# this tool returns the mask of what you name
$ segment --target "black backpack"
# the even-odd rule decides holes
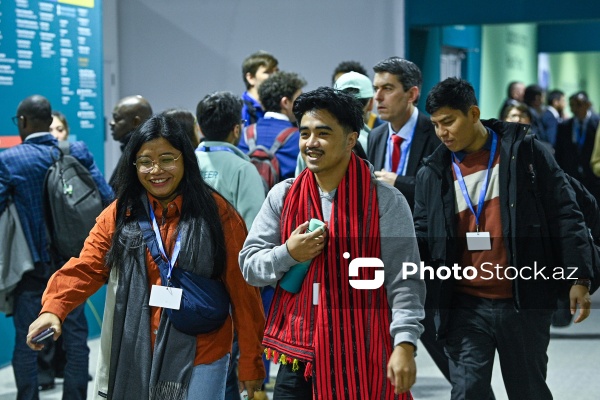
[[[567,181],[573,190],[576,196],[576,200],[583,215],[585,224],[588,229],[590,246],[592,250],[591,258],[592,262],[593,277],[591,281],[591,285],[590,294],[593,294],[600,286],[600,208],[595,198],[580,181],[565,173]],[[527,160],[528,171],[538,213],[545,219],[545,214],[541,203],[539,191],[537,186],[535,162],[533,141],[534,141],[533,135],[527,134],[523,140],[524,144],[530,146],[530,152],[524,152],[531,158]],[[542,230],[545,230],[547,236],[547,226],[542,226]]]
[[[278,150],[289,140],[294,133],[299,130],[295,127],[290,127],[285,129],[278,134],[272,146],[268,149],[264,146],[260,145],[256,145],[256,124],[251,124],[244,131],[245,139],[249,149],[248,155],[251,163],[255,166],[263,180],[265,188],[265,192],[268,192],[274,185],[280,181],[280,169],[279,162],[275,155]]]
[[[51,154],[53,161],[45,176],[43,193],[44,215],[49,236],[50,248],[53,252],[65,260],[78,256],[83,247],[84,242],[95,223],[95,219],[101,212],[103,208],[102,200],[98,189],[88,169],[82,165],[76,158],[70,155],[70,147],[68,142],[59,141],[59,146],[51,148]]]

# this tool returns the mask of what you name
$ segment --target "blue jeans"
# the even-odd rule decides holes
[[[546,353],[550,337],[550,323],[552,310],[515,310],[513,298],[496,300],[475,297],[463,294],[455,294],[451,312],[445,349],[449,358],[450,376],[452,387],[451,400],[477,400],[490,398],[490,388],[495,351],[498,351],[502,375],[509,399],[550,400],[552,396],[545,381],[548,358]]]
[[[226,354],[224,357],[210,364],[201,364],[194,367],[192,373],[188,389],[187,400],[202,399],[209,399],[222,400],[225,396],[225,387],[230,355]]]
[[[38,389],[37,352],[30,349],[26,343],[26,338],[30,324],[36,319],[41,309],[41,299],[43,290],[21,290],[17,288],[14,295],[14,310],[13,321],[16,333],[12,364],[18,392],[17,400],[33,400],[38,399]],[[64,374],[63,399],[68,400],[86,399],[87,395],[89,356],[89,349],[87,345],[88,328],[83,304],[71,312],[65,320],[62,326],[64,341],[64,347],[67,354],[67,361]]]
[[[239,352],[239,347],[237,337],[237,331],[234,331],[234,336],[232,345],[231,360],[229,364],[226,381],[226,385],[225,400],[241,400],[238,383],[238,376],[237,372]]]
[[[237,332],[234,330],[234,338],[232,346],[231,361],[228,372],[227,379],[225,400],[240,400],[241,398],[239,391],[237,369],[238,365],[239,349],[237,338]],[[261,296],[265,317],[266,318],[268,316],[270,307],[274,293],[274,288],[270,286],[261,287]],[[266,375],[263,386],[269,382],[270,368],[271,361],[267,359],[265,354],[263,354],[263,363],[265,367]]]

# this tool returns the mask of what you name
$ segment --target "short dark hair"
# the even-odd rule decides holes
[[[397,57],[391,57],[377,63],[373,68],[375,73],[382,73],[386,72],[395,75],[400,83],[402,84],[404,91],[408,91],[412,87],[417,87],[420,91],[422,83],[422,76],[421,71],[416,64],[408,60]]]
[[[543,92],[543,91],[542,87],[536,84],[532,84],[528,86],[527,86],[524,93],[523,102],[527,105],[531,107],[537,96],[542,96]]]
[[[162,115],[172,117],[176,119],[183,129],[187,135],[191,142],[194,147],[197,147],[199,143],[196,135],[196,131],[195,127],[196,123],[196,119],[194,115],[191,111],[181,108],[171,108],[173,109],[168,109],[162,112]]]
[[[338,64],[334,71],[332,75],[332,86],[335,82],[335,77],[340,73],[356,72],[366,76],[368,76],[365,68],[362,64],[357,61],[343,61]]]
[[[473,86],[465,80],[453,77],[440,82],[433,87],[429,93],[426,100],[426,111],[431,115],[443,107],[448,107],[452,109],[460,110],[466,116],[471,106],[477,106],[478,104]]]
[[[231,92],[221,91],[206,95],[198,104],[196,110],[196,117],[201,130],[206,139],[216,141],[224,141],[235,126],[241,123],[242,100]]]
[[[581,103],[589,103],[589,97],[586,91],[581,90],[573,94],[569,97],[569,101],[577,101]]]
[[[559,90],[551,90],[547,95],[547,105],[553,105],[551,104],[555,101],[558,101],[565,95],[563,91]]]
[[[39,95],[33,95],[26,98],[20,102],[17,108],[17,116],[24,116],[29,120],[32,125],[40,127],[49,127],[52,122],[52,109],[49,100],[43,96]]]
[[[277,112],[281,112],[281,100],[284,96],[291,100],[296,92],[306,85],[306,81],[297,74],[290,72],[279,71],[272,74],[258,88],[259,99],[264,108],[265,111]]]
[[[360,103],[354,97],[339,90],[328,87],[319,87],[318,89],[301,94],[294,103],[293,112],[297,120],[297,124],[300,125],[302,116],[308,112],[319,110],[326,110],[334,116],[345,131],[345,133],[355,132],[359,133],[364,125],[363,118],[363,111]]]
[[[262,50],[254,53],[250,55],[243,61],[242,66],[242,77],[247,89],[251,88],[250,84],[246,78],[247,73],[249,73],[253,76],[255,75],[259,67],[264,66],[268,71],[272,70],[277,67],[278,61],[272,54]]]
[[[515,109],[519,111],[521,114],[526,114],[531,120],[531,113],[528,106],[523,103],[519,102],[515,100],[511,100],[506,106],[504,106],[501,112],[501,121],[505,121],[507,117],[511,110]]]

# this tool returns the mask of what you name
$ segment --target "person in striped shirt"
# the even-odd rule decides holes
[[[546,400],[553,398],[545,381],[548,358],[546,353],[550,337],[550,321],[559,290],[570,290],[571,313],[581,308],[575,322],[582,322],[590,313],[591,250],[582,214],[579,210],[573,190],[547,148],[535,139],[525,136],[529,131],[529,125],[492,120],[481,120],[474,89],[468,82],[457,78],[449,78],[435,85],[426,99],[426,109],[442,144],[425,161],[417,176],[414,219],[422,261],[440,270],[452,266],[453,274],[442,280],[438,274],[438,291],[431,296],[438,299],[439,320],[437,335],[444,343],[449,359],[452,400],[489,398],[494,356],[498,351],[505,386],[510,399]],[[563,280],[572,277],[567,288]]]

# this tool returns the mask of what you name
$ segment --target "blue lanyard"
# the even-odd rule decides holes
[[[150,215],[152,222],[153,229],[156,237],[159,249],[161,253],[164,258],[168,263],[169,269],[167,276],[167,281],[170,281],[171,276],[173,268],[180,252],[181,246],[181,235],[179,232],[178,234],[172,256],[170,260],[167,256],[164,249],[163,243],[158,225],[156,221],[155,215],[151,205],[149,204]]]
[[[493,131],[491,131],[492,135],[492,142],[490,156],[486,173],[485,179],[481,188],[477,211],[477,212],[474,211],[472,202],[469,196],[465,182],[459,167],[455,161],[457,156],[453,153],[453,160],[452,162],[455,173],[464,198],[470,210],[475,216],[476,220],[477,232],[479,232],[479,218],[483,209],[489,180],[489,175],[493,162],[497,146],[497,134]]]
[[[412,135],[401,144],[401,155],[400,162],[396,171],[391,171],[396,173],[397,175],[404,176],[409,153],[416,129],[416,123],[413,129]],[[388,138],[388,155],[387,160],[388,164],[387,169],[391,169],[391,160],[393,152],[393,142],[391,139],[391,135]]]
[[[195,150],[198,152],[206,152],[221,151],[225,151],[230,152],[235,154],[235,151],[225,146],[211,146],[207,147],[203,145]]]
[[[587,130],[587,126],[582,121],[580,124],[579,122],[578,130],[576,130],[577,136],[577,142],[578,150],[581,151],[585,142],[586,138]]]

